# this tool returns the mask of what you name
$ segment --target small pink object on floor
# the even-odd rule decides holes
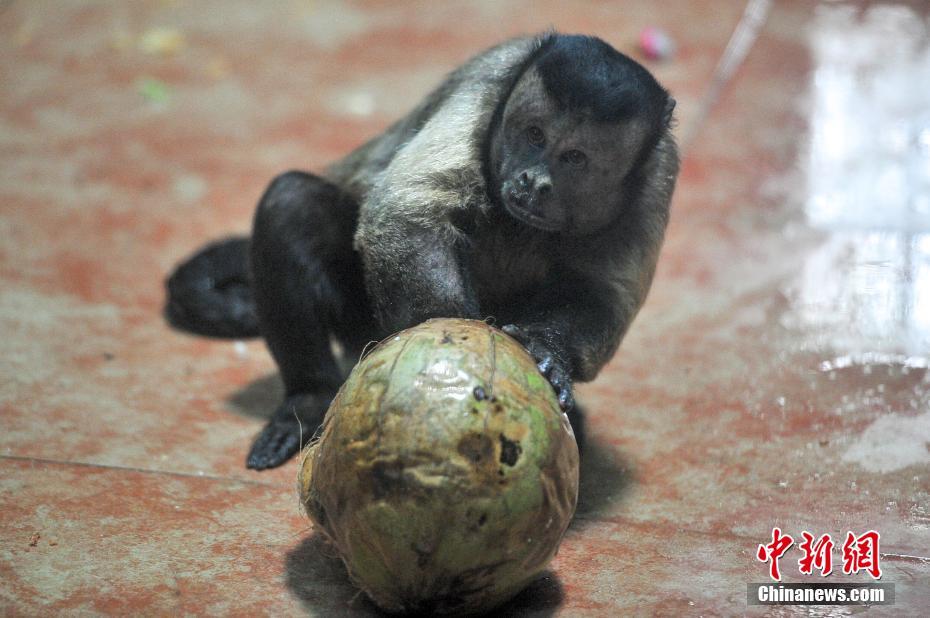
[[[641,49],[648,58],[654,60],[666,60],[670,58],[674,55],[676,48],[675,43],[666,31],[658,27],[650,26],[644,28],[641,32],[639,38],[639,44]]]

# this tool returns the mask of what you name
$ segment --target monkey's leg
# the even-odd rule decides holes
[[[289,172],[276,178],[260,201],[254,221],[251,252],[253,286],[260,328],[269,349],[279,367],[286,390],[286,398],[255,441],[247,460],[248,468],[263,469],[278,466],[292,456],[313,434],[343,379],[331,350],[330,338],[348,332],[358,333],[372,331],[373,322],[364,290],[361,262],[352,248],[352,238],[357,218],[357,205],[336,186],[322,178],[299,172]]]

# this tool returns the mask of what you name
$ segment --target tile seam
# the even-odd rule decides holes
[[[27,456],[11,455],[0,455],[0,461],[10,461],[36,463],[46,465],[75,466],[111,471],[129,472],[178,478],[200,479],[235,483],[272,488],[285,488],[286,485],[261,481],[216,475],[191,473],[129,466],[120,466],[108,464]]]

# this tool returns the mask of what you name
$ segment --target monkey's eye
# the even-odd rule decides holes
[[[578,150],[570,150],[563,153],[561,157],[566,162],[575,167],[582,167],[587,161],[587,156],[582,152]]]
[[[545,136],[542,130],[535,126],[530,126],[526,132],[527,138],[530,144],[534,146],[542,146],[545,142]]]

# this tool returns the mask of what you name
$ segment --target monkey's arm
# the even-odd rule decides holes
[[[432,317],[456,317],[479,318],[479,308],[476,296],[460,264],[458,245],[454,239],[445,236],[439,231],[408,221],[400,221],[396,219],[378,229],[365,229],[361,248],[365,266],[366,286],[378,319],[385,332],[394,332],[414,325]]]
[[[450,220],[458,213],[479,209],[474,188],[480,186],[480,169],[459,137],[455,123],[469,119],[464,112],[445,120],[440,113],[440,123],[431,122],[407,145],[401,150],[375,184],[361,207],[354,243],[363,260],[366,288],[377,318],[385,332],[393,332],[416,324],[432,317],[478,317],[478,302],[460,259],[462,236]]]
[[[482,123],[486,124],[497,100],[510,88],[509,81],[528,56],[541,45],[545,35],[512,39],[479,54],[454,71],[412,111],[392,125],[383,133],[367,142],[327,169],[326,176],[358,201],[363,201],[371,190],[380,182],[379,177],[394,161],[395,156],[403,151],[414,151],[419,155],[411,160],[420,167],[433,165],[438,159],[421,158],[425,155],[436,154],[436,150],[456,150],[470,155],[476,129]],[[395,169],[409,167],[410,157],[406,164],[394,165]],[[417,135],[425,131],[426,140]]]
[[[478,137],[486,133],[497,103],[506,93],[515,70],[539,43],[536,38],[513,40],[478,57],[456,73],[455,85],[418,132],[398,150],[384,170],[377,177],[361,206],[355,245],[364,262],[367,289],[381,325],[388,331],[398,330],[432,317],[481,317],[476,296],[461,262],[462,236],[451,221],[459,217],[474,219],[488,205]]]
[[[573,404],[571,381],[591,381],[612,357],[644,301],[652,280],[658,250],[657,246],[643,252],[635,251],[619,264],[596,266],[590,263],[583,269],[561,272],[540,292],[517,311],[512,322],[502,329],[522,342],[539,363],[540,370],[553,384],[563,409],[571,408]]]

